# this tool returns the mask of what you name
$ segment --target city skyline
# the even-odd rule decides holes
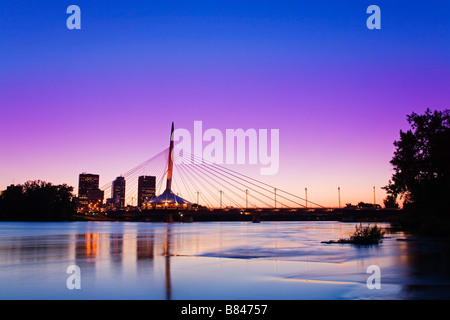
[[[422,113],[428,108],[442,110],[450,106],[450,45],[448,39],[450,27],[446,12],[450,10],[449,1],[434,1],[433,6],[412,0],[413,6],[377,0],[381,13],[381,30],[369,30],[366,26],[368,4],[355,1],[321,1],[313,4],[265,1],[255,4],[249,1],[225,2],[137,1],[132,5],[122,0],[107,5],[80,0],[75,3],[81,8],[82,22],[80,30],[68,30],[66,24],[68,3],[50,1],[21,5],[15,1],[4,1],[0,15],[1,50],[0,106],[0,134],[8,139],[1,139],[0,190],[5,190],[8,185],[38,179],[54,183],[66,183],[76,190],[79,172],[90,172],[100,174],[100,186],[112,181],[127,170],[159,153],[167,147],[167,129],[173,120],[179,128],[193,130],[194,121],[202,121],[205,129],[278,129],[280,146],[279,172],[271,176],[260,176],[258,165],[232,165],[232,169],[302,196],[308,187],[308,198],[326,206],[338,206],[338,186],[341,191],[341,203],[373,202],[373,186],[380,205],[386,193],[380,188],[386,185],[392,174],[391,160],[400,131],[409,128],[405,117],[413,112]]]

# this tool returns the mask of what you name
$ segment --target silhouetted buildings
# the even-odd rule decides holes
[[[104,190],[99,189],[99,174],[83,173],[79,175],[79,180],[78,197],[74,198],[78,207],[78,212],[87,214],[88,213],[123,210],[129,210],[133,208],[132,206],[126,206],[126,182],[125,177],[121,176],[117,177],[111,184],[111,197],[104,200]],[[145,202],[154,198],[156,190],[156,177],[144,175],[137,178],[137,186],[137,207],[141,207]],[[136,180],[134,180],[129,187],[136,192]],[[131,199],[136,199],[135,196]]]
[[[153,198],[155,196],[156,186],[156,177],[154,176],[139,176],[138,181],[138,207],[142,207],[141,206],[144,202],[149,200]]]
[[[104,192],[99,189],[99,175],[95,174],[82,173],[79,176],[78,202],[79,207],[79,211],[85,212],[96,211],[100,210],[102,205],[104,196]]]
[[[112,186],[112,194],[111,196],[114,202],[114,207],[117,209],[121,209],[125,207],[125,184],[126,186],[125,178],[121,176],[119,176],[113,181]]]

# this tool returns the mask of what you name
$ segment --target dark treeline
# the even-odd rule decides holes
[[[76,206],[73,201],[73,188],[65,184],[60,185],[56,185],[39,180],[35,181],[29,181],[21,185],[12,185],[0,193],[0,220],[21,221],[45,221],[68,220],[76,213]]]

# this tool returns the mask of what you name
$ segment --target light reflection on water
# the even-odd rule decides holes
[[[0,222],[0,299],[373,299],[405,299],[450,298],[449,243],[425,239],[418,241],[396,241],[407,237],[401,233],[388,233],[386,239],[379,246],[357,246],[346,244],[325,244],[320,242],[348,236],[354,231],[355,224],[335,222],[265,222],[258,224],[242,222],[172,223],[92,222],[28,223],[18,222]],[[366,287],[367,267],[375,264],[381,267],[381,290],[370,290]],[[81,290],[69,290],[66,285],[68,265],[77,264],[81,270]]]

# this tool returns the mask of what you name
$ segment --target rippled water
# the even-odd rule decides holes
[[[325,222],[264,222],[259,224],[234,222],[173,223],[93,222],[0,222],[0,299],[284,299],[450,299],[449,243],[428,239],[409,239],[404,234],[388,232],[383,242],[377,246],[357,246],[349,244],[326,244],[320,242],[348,236],[354,231],[355,223]],[[379,265],[381,273],[381,289],[368,289],[366,282],[370,274],[366,269],[371,265]],[[82,289],[68,289],[67,280],[73,275],[66,270],[71,264],[80,267],[78,282]]]

